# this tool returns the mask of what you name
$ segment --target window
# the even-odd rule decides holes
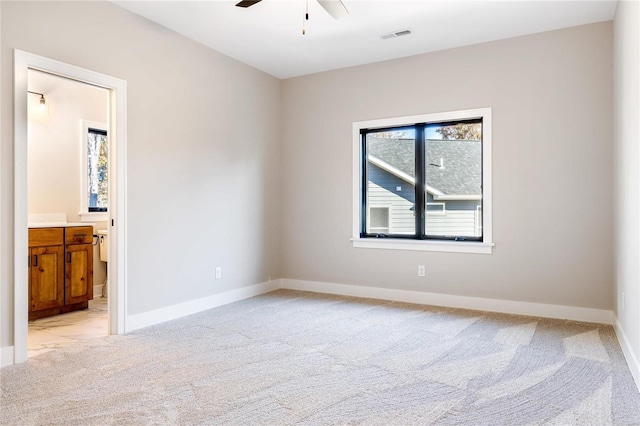
[[[108,153],[107,132],[102,130],[89,128],[87,136],[87,174],[88,178],[87,185],[88,207],[88,212],[106,212],[108,199],[108,175],[107,171],[108,159]]]
[[[102,221],[107,220],[108,202],[108,142],[106,125],[98,123],[85,122],[83,122],[82,141],[82,165],[81,210],[80,214],[83,221]]]
[[[446,215],[446,211],[445,207],[447,205],[443,202],[427,202],[426,205],[426,214],[431,215]]]
[[[379,233],[389,233],[390,226],[389,225],[389,207],[369,207],[369,213],[368,232],[376,234]]]
[[[354,123],[354,228],[353,243],[355,247],[490,253],[493,245],[491,231],[491,109],[481,109]]]

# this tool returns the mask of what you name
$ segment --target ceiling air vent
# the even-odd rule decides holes
[[[384,40],[390,39],[402,36],[409,35],[412,33],[410,29],[404,29],[406,30],[401,30],[381,35],[380,38]]]

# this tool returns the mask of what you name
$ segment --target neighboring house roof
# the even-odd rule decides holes
[[[369,155],[368,158],[370,163],[375,165],[388,172],[413,185],[415,185],[415,177],[411,175],[372,155]],[[437,189],[427,185],[426,190],[435,196],[447,196]]]
[[[426,144],[427,156],[427,190],[439,198],[474,198],[481,195],[481,141],[453,140],[437,140],[429,139]],[[396,139],[370,138],[367,147],[370,160],[375,164],[380,166],[404,179],[415,176],[414,151],[414,139]]]

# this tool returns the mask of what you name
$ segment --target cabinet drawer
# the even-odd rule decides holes
[[[65,244],[91,244],[93,241],[93,226],[80,226],[78,227],[69,227],[65,228]]]
[[[30,228],[28,233],[29,237],[29,247],[33,247],[54,246],[63,244],[63,228]]]

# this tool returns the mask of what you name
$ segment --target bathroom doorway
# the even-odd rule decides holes
[[[30,68],[28,74],[27,128],[28,144],[28,215],[30,266],[28,285],[29,298],[28,358],[47,352],[108,335],[108,279],[107,275],[109,146],[108,141],[109,91],[104,88]]]
[[[57,308],[47,304],[53,299],[46,294],[39,299],[30,294],[29,280],[37,261],[44,262],[44,257],[34,258],[30,249],[31,235],[29,223],[40,229],[52,228],[54,233],[43,234],[57,242],[63,239],[59,253],[65,259],[62,268],[47,268],[56,272],[64,283],[58,292],[66,292],[60,313],[68,316],[81,313],[106,316],[106,334],[120,334],[126,331],[125,321],[126,272],[124,255],[126,248],[126,113],[126,81],[22,51],[14,50],[14,319],[14,363],[25,362],[28,356],[28,319],[33,316],[34,299],[37,309],[52,315]],[[56,129],[45,126],[47,120],[70,114],[79,102],[79,97],[63,95],[88,89],[95,97],[104,99],[105,109],[97,116],[89,116],[77,125],[77,131],[69,135],[75,142],[74,155],[69,149],[74,143],[67,141],[67,148],[42,145],[58,136]],[[74,174],[77,184],[63,187],[59,184],[53,190],[31,190],[34,182],[55,183],[57,178],[33,171],[30,163],[39,159],[45,163],[54,163],[51,173]],[[84,175],[79,167],[74,167],[75,173],[62,163],[65,155],[73,156],[71,162],[99,171],[101,166],[91,161],[108,159],[108,181],[94,182],[96,191],[91,190],[91,177]],[[82,195],[82,188],[85,188],[86,204],[75,207],[54,203],[67,191]],[[104,142],[93,147],[94,158],[84,158],[80,153],[88,130]],[[101,265],[99,250],[93,244],[100,241],[100,232],[108,237],[108,263]],[[87,328],[75,331],[74,335],[82,340],[90,334]],[[96,286],[89,286],[87,279],[93,272],[97,272]],[[95,259],[89,262],[85,245],[91,245]],[[38,148],[30,145],[33,141],[30,136],[39,133]],[[71,273],[65,263],[76,265]],[[90,272],[86,272],[94,263],[99,266]],[[28,252],[29,256],[28,268],[24,259]],[[84,284],[82,292],[77,282]],[[66,310],[78,308],[69,314]],[[104,286],[108,276],[108,286]],[[108,296],[102,299],[103,292]],[[57,316],[45,316],[51,319]]]

